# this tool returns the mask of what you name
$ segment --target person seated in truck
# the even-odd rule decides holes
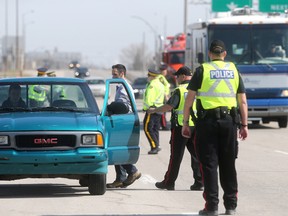
[[[2,108],[13,107],[19,107],[26,108],[26,104],[22,98],[21,97],[21,86],[17,84],[13,84],[11,85],[10,85],[8,93],[9,96],[8,97],[2,104]]]

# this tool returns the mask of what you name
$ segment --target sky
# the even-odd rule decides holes
[[[25,29],[26,43],[26,51],[43,51],[47,50],[51,51],[57,48],[59,52],[81,52],[85,61],[104,66],[119,63],[119,56],[123,49],[130,47],[133,44],[141,44],[144,40],[150,50],[153,54],[155,46],[155,35],[174,35],[184,31],[184,0],[18,0],[19,5],[19,13],[18,34],[22,35]],[[15,3],[17,0],[0,0],[0,37],[5,36],[5,24],[7,23],[9,36],[16,35],[16,8]],[[210,17],[211,5],[197,4],[191,4],[192,1],[197,2],[197,0],[188,0],[187,12],[187,24],[197,21],[199,19],[205,20]],[[8,12],[8,19],[6,19],[5,13]]]

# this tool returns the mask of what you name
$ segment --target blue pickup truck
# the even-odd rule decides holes
[[[123,79],[111,79],[106,81],[106,94],[102,105],[100,109],[86,81],[81,79],[74,78],[46,77],[36,77],[34,78],[8,78],[0,80],[0,180],[14,180],[26,178],[66,178],[79,180],[79,184],[88,188],[89,193],[93,195],[103,195],[106,191],[106,177],[108,170],[108,165],[136,163],[140,152],[139,145],[140,123],[133,94]],[[123,103],[113,103],[113,96],[117,85],[123,85],[127,91],[133,109],[128,112]]]

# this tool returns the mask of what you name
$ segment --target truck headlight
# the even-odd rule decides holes
[[[100,134],[92,134],[90,135],[83,135],[82,137],[82,141],[83,145],[97,145],[95,146],[103,147],[104,145],[103,136]]]
[[[9,143],[9,141],[8,136],[0,136],[0,145],[8,145]]]

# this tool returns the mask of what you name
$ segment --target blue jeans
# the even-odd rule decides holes
[[[128,173],[128,175],[136,173],[139,170],[132,164],[125,164],[123,165],[115,165],[116,177],[116,181],[124,182],[126,180],[127,176]]]

